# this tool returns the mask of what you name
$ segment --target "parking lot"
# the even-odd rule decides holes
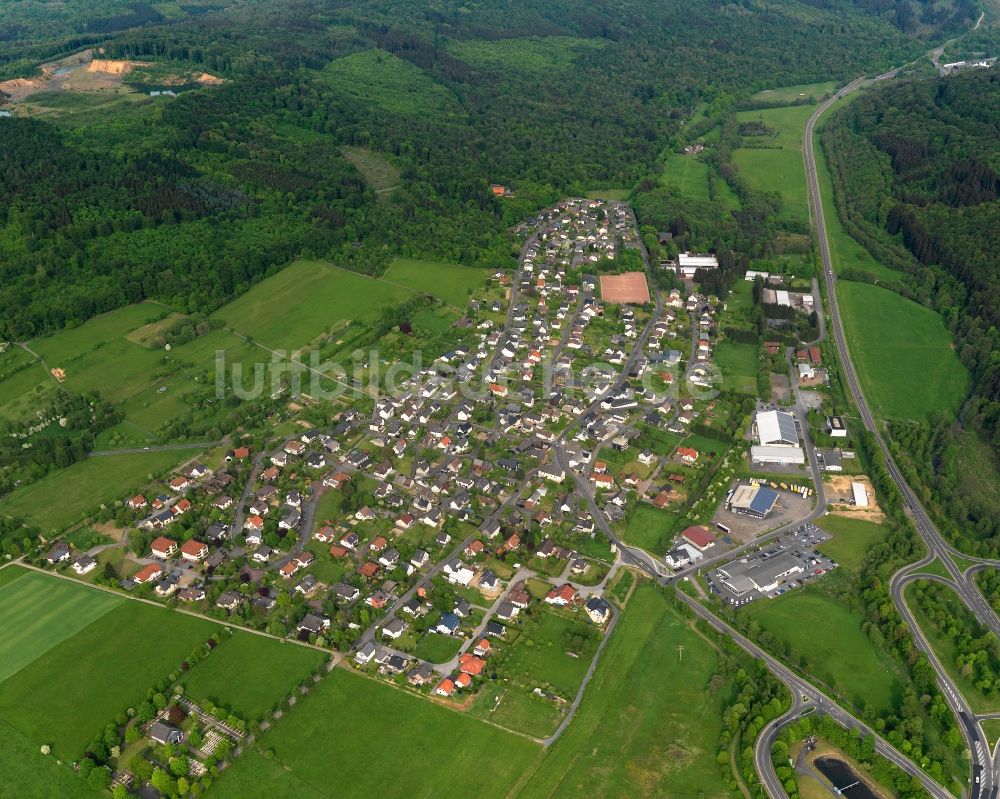
[[[753,554],[726,564],[710,572],[706,577],[709,589],[730,605],[741,606],[761,598],[774,598],[817,579],[838,566],[836,562],[816,551],[815,547],[833,536],[808,522]]]

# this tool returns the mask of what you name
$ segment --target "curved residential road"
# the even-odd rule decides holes
[[[809,118],[805,127],[804,151],[810,207],[817,234],[830,312],[830,326],[838,351],[844,377],[866,429],[873,435],[883,455],[887,470],[903,496],[905,510],[927,547],[928,555],[921,563],[926,564],[936,556],[941,560],[956,588],[958,595],[983,625],[1000,635],[1000,619],[985,600],[972,580],[961,572],[949,556],[957,551],[944,540],[902,474],[882,435],[881,429],[865,397],[849,351],[836,293],[836,280],[825,222],[814,149],[814,135],[817,122],[835,102],[865,85],[893,77],[899,70],[893,70],[870,80],[857,78],[819,106]],[[912,622],[912,616],[902,599],[902,577],[914,568],[912,563],[893,576],[891,590],[894,601],[911,628],[918,646],[929,656],[950,707],[955,711],[972,755],[972,777],[969,788],[969,799],[979,799],[981,795],[992,798],[997,791],[997,772],[990,754],[990,747],[978,724],[972,722],[962,699],[918,628]]]

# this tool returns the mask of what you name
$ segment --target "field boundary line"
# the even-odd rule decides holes
[[[31,571],[67,581],[85,588],[101,591],[117,597],[142,603],[167,611],[189,616],[211,622],[223,627],[228,627],[283,643],[289,643],[322,652],[335,659],[339,653],[317,645],[291,638],[284,638],[230,621],[223,621],[206,614],[180,608],[172,608],[154,600],[143,597],[138,597],[101,585],[81,581],[69,576],[50,571],[24,562],[20,560],[7,562],[4,567],[16,564]]]

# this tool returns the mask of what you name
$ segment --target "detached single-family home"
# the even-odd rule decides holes
[[[576,596],[576,591],[570,584],[566,583],[558,587],[551,589],[546,595],[544,601],[549,604],[560,606],[564,606],[570,604]]]
[[[588,615],[595,624],[603,624],[609,619],[611,612],[610,606],[607,601],[600,597],[591,597],[586,603],[585,608]]]
[[[88,555],[83,555],[72,564],[73,570],[79,575],[85,575],[97,567],[97,563],[96,559]]]

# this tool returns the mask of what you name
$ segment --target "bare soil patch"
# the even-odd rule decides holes
[[[619,275],[604,275],[600,277],[601,295],[604,302],[619,304],[645,304],[650,302],[650,295],[645,274],[641,272],[629,272]]]

